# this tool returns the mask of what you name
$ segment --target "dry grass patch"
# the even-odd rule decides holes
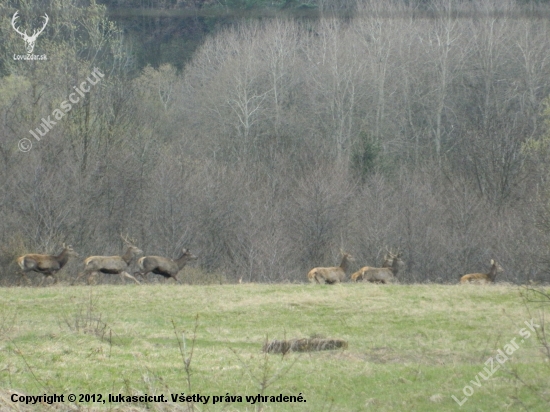
[[[262,349],[264,352],[271,353],[280,353],[285,354],[291,351],[294,352],[309,352],[331,350],[344,349],[348,349],[348,343],[343,339],[301,338],[300,339],[280,340],[273,340],[265,343]]]

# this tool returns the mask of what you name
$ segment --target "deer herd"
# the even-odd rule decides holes
[[[381,268],[366,266],[363,267],[351,275],[350,279],[354,282],[360,281],[385,284],[395,282],[399,272],[405,265],[400,252],[394,253],[388,250]],[[348,253],[341,251],[342,257],[340,266],[336,267],[317,267],[309,271],[307,276],[310,282],[321,284],[335,284],[344,281],[349,264],[354,258]],[[460,283],[471,283],[484,284],[493,283],[498,273],[503,272],[503,268],[492,258],[489,273],[476,273],[464,275],[460,279]]]
[[[152,273],[161,276],[167,280],[171,278],[177,283],[181,283],[177,277],[180,270],[190,261],[198,258],[184,247],[176,260],[158,256],[141,256],[137,261],[138,270],[132,274],[128,273],[133,263],[143,251],[134,245],[135,241],[121,236],[126,246],[126,252],[121,256],[89,256],[84,261],[84,270],[75,278],[74,283],[84,276],[89,285],[95,276],[100,274],[119,275],[123,282],[125,277],[140,285],[136,275],[145,281],[147,274]],[[76,257],[80,256],[71,247],[63,244],[63,249],[59,255],[27,254],[19,257],[16,261],[21,270],[21,277],[30,283],[26,273],[32,271],[43,274],[40,286],[46,278],[51,277],[57,283],[56,273],[64,267],[71,256]],[[376,267],[365,266],[351,275],[350,279],[354,282],[365,282],[386,284],[397,281],[397,276],[399,272],[405,265],[400,252],[395,253],[387,250],[382,266]],[[341,251],[342,257],[340,265],[335,267],[316,267],[308,272],[307,277],[312,283],[333,285],[344,281],[350,264],[355,259],[348,253]],[[460,278],[460,283],[473,283],[484,284],[493,283],[498,273],[503,272],[503,268],[494,260],[490,260],[491,266],[488,273],[478,273],[466,274]]]
[[[137,284],[141,284],[134,275],[138,275],[144,280],[149,272],[160,275],[166,279],[171,278],[180,283],[177,274],[189,261],[198,259],[189,250],[184,248],[179,258],[175,260],[157,256],[143,256],[137,262],[139,270],[132,275],[128,273],[134,260],[144,252],[134,245],[135,241],[121,236],[126,246],[126,252],[121,256],[89,256],[84,261],[84,270],[76,278],[73,283],[86,276],[87,283],[91,284],[92,279],[99,274],[119,275],[122,281],[126,278],[130,279]],[[79,257],[72,247],[63,244],[63,250],[59,255],[27,254],[17,258],[16,262],[21,269],[21,277],[30,283],[26,273],[33,271],[44,275],[40,283],[41,286],[45,278],[52,277],[57,284],[56,273],[65,266],[70,256]]]

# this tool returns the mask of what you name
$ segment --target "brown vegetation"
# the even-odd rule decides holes
[[[342,339],[306,338],[301,339],[279,340],[273,340],[265,343],[263,347],[263,351],[269,353],[286,353],[290,351],[297,352],[307,352],[328,350],[345,349],[348,347],[348,342]]]

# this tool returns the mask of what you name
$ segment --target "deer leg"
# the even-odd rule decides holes
[[[142,280],[143,281],[147,281],[147,276],[148,272],[143,273],[139,271],[135,272],[134,273],[134,278],[137,275],[139,275]]]
[[[74,285],[80,278],[81,276],[82,278],[83,273],[79,273],[81,274],[78,274],[76,278],[75,278],[71,281],[71,285]]]
[[[21,275],[19,283],[19,286],[21,286],[21,283],[23,279],[25,280],[28,285],[32,285],[32,283],[25,273],[26,272],[20,272]]]
[[[137,284],[141,284],[136,278],[125,271],[122,271],[120,274],[122,280],[124,281],[123,276],[127,278],[131,279]]]
[[[79,279],[83,277],[86,273],[84,270],[83,272],[79,273],[76,278],[72,281],[71,285],[73,285],[78,282]]]
[[[91,280],[93,276],[97,274],[97,272],[95,271],[93,272],[91,272],[88,276],[86,280],[87,285],[91,285]]]
[[[319,284],[320,283],[318,277],[317,273],[314,273],[313,278],[315,282],[315,283]]]

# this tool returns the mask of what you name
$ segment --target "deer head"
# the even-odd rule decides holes
[[[26,49],[29,54],[33,52],[36,40],[38,36],[42,33],[46,26],[49,20],[48,16],[45,12],[44,19],[44,23],[41,29],[37,30],[35,29],[30,37],[26,32],[21,32],[16,26],[16,21],[18,17],[18,11],[16,11],[12,19],[11,23],[13,28],[18,34],[22,36],[22,37],[26,43]]]

